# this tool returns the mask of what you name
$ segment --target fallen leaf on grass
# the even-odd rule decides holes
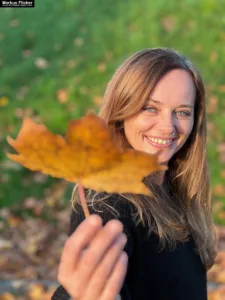
[[[106,69],[106,64],[103,62],[99,63],[99,65],[97,67],[99,72],[104,72]]]
[[[196,44],[195,46],[194,44],[193,51],[193,52],[198,53],[202,52],[203,48],[204,47],[200,44]]]
[[[225,298],[225,286],[222,286],[218,288],[208,292],[208,300],[224,300]]]
[[[15,227],[19,225],[23,220],[22,218],[14,216],[12,216],[8,218],[8,225],[11,227]]]
[[[165,170],[167,167],[159,165],[157,155],[152,155],[139,151],[128,149],[123,151],[116,146],[114,139],[107,125],[100,117],[96,116],[91,112],[81,119],[69,121],[65,139],[60,135],[51,133],[44,125],[39,125],[35,123],[29,118],[24,119],[23,124],[16,140],[14,140],[10,137],[7,138],[8,143],[20,154],[13,154],[7,153],[7,157],[34,171],[40,171],[51,176],[65,179],[68,181],[82,184],[86,187],[100,192],[105,191],[111,193],[115,192],[124,193],[134,193],[150,195],[151,194],[149,190],[142,181],[144,177],[157,170]]]
[[[68,91],[65,89],[59,89],[57,92],[57,100],[60,101],[58,102],[63,104],[68,102],[68,97],[69,99],[68,95]]]
[[[74,39],[73,42],[75,46],[80,47],[84,45],[84,39],[80,37],[78,37]]]
[[[30,49],[24,49],[22,52],[23,57],[25,58],[29,58],[30,57],[32,52],[31,51]]]
[[[161,20],[161,25],[166,32],[173,32],[175,29],[177,25],[177,20],[175,16],[167,16],[162,19]]]
[[[15,296],[10,293],[6,292],[0,295],[0,300],[16,300]]]
[[[213,194],[213,195],[218,196],[224,196],[225,190],[225,186],[223,184],[219,183],[218,184],[214,186],[212,190]]]
[[[217,111],[218,107],[218,97],[214,96],[211,96],[209,99],[207,107],[207,113],[215,113]]]
[[[218,274],[217,278],[217,282],[220,283],[225,284],[225,270],[221,270]]]
[[[77,64],[77,61],[76,61],[72,59],[68,60],[66,63],[66,67],[71,68],[75,68]]]
[[[12,19],[10,22],[10,26],[14,28],[19,26],[20,24],[20,20],[18,19]]]
[[[89,89],[88,88],[84,86],[80,86],[79,91],[81,94],[82,95],[88,95],[89,91]]]
[[[4,97],[0,97],[0,107],[4,107],[8,105],[9,101],[9,99],[8,98],[3,96]]]
[[[224,178],[225,178],[225,170],[223,169],[220,174],[221,177]]]
[[[44,288],[42,285],[37,284],[33,284],[29,286],[28,291],[28,295],[30,299],[35,300],[39,300],[43,299],[43,294],[45,293]]]
[[[217,61],[218,59],[218,53],[216,51],[212,51],[210,54],[209,59],[211,63],[213,63]]]
[[[225,93],[225,84],[218,86],[218,91],[222,93]]]
[[[100,96],[95,96],[93,99],[94,104],[97,106],[99,106],[100,105],[102,101],[102,97]]]
[[[221,211],[218,213],[218,217],[222,220],[225,220],[225,211],[223,211],[225,210]],[[225,283],[225,282],[224,281],[224,283]]]
[[[49,63],[46,59],[42,57],[37,57],[39,58],[36,58],[34,63],[37,68],[42,69],[46,69],[48,67]]]

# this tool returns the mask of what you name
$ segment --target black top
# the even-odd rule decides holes
[[[101,208],[101,203],[95,205],[96,212],[90,208],[91,213],[98,213],[103,219],[104,224],[108,221],[113,218],[119,219],[124,225],[124,231],[128,237],[128,241],[125,248],[129,258],[128,264],[128,268],[123,287],[120,293],[122,300],[207,300],[207,285],[206,270],[203,265],[199,256],[195,251],[195,244],[190,235],[190,241],[183,243],[179,243],[174,251],[164,250],[160,252],[157,248],[159,239],[157,235],[153,233],[147,237],[147,230],[140,224],[135,226],[131,216],[134,208],[124,199],[118,196],[113,195],[107,201],[120,212],[121,216],[117,217],[110,211],[100,212]],[[77,213],[73,211],[71,217],[69,236],[73,233],[76,228],[84,218],[83,212],[79,205],[76,205]],[[52,300],[66,300],[70,299],[69,295],[61,285],[52,296]]]

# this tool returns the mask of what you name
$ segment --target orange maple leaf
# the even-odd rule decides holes
[[[7,157],[32,170],[39,171],[52,176],[66,179],[67,181],[79,183],[86,187],[100,192],[105,191],[111,193],[115,192],[124,193],[134,193],[151,195],[150,190],[143,184],[142,179],[151,173],[158,170],[164,170],[167,168],[158,163],[157,155],[151,155],[140,151],[136,151],[132,149],[122,150],[117,147],[114,142],[113,137],[106,123],[99,117],[90,112],[81,119],[69,121],[65,139],[60,135],[51,133],[44,125],[39,125],[35,123],[29,118],[24,118],[23,123],[17,138],[14,141],[11,137],[7,137],[8,143],[20,154],[13,154],[7,153]]]

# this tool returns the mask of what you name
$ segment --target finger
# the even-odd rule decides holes
[[[108,250],[96,271],[95,271],[90,280],[88,286],[85,291],[84,298],[85,299],[99,299],[102,291],[110,275],[113,270],[118,259],[127,241],[127,236],[123,233],[121,233],[117,239],[116,239]]]
[[[123,229],[122,223],[116,220],[111,220],[99,231],[89,246],[86,250],[80,261],[76,270],[76,281],[74,284],[74,288],[78,291],[80,296],[81,290],[83,294],[84,293],[91,276],[94,272],[109,247],[113,242],[121,233]]]
[[[102,227],[102,219],[97,215],[91,215],[79,225],[75,231],[67,240],[64,247],[61,257],[58,273],[59,280],[65,277],[69,276],[73,274],[74,270],[77,266],[83,249],[89,244],[96,234]]]
[[[128,257],[126,253],[126,252],[123,251],[120,256],[118,260],[110,277],[107,282],[100,298],[100,300],[114,300],[118,294],[119,294],[122,287],[127,270],[128,261]]]

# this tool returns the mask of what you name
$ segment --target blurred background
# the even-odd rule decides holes
[[[97,111],[108,81],[121,62],[135,52],[144,48],[157,47],[171,47],[183,53],[200,69],[206,86],[207,98],[208,133],[208,153],[212,183],[213,215],[219,238],[219,248],[224,258],[222,267],[220,259],[216,265],[217,269],[208,277],[210,282],[225,284],[225,234],[224,230],[225,220],[225,49],[225,1],[207,0],[159,1],[139,0],[74,0],[54,1],[36,1],[36,8],[0,8],[0,230],[0,299],[48,299],[56,285],[57,269],[63,245],[67,237],[69,218],[70,201],[73,185],[62,180],[56,179],[38,172],[33,172],[7,159],[5,152],[12,151],[6,141],[7,136],[16,137],[25,116],[29,116],[36,122],[45,124],[53,133],[65,134],[68,121],[83,116],[88,110]],[[209,299],[225,299],[220,289],[221,298]]]

